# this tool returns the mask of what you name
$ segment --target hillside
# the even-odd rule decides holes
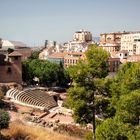
[[[38,127],[28,126],[26,124],[26,126],[21,123],[16,122],[12,122],[11,124],[10,122],[9,129],[2,130],[2,134],[4,137],[4,139],[2,140],[9,140],[10,138],[14,138],[15,140],[19,139],[34,140],[82,140],[79,138],[77,138],[66,135],[63,135],[55,132],[51,132],[48,130]]]

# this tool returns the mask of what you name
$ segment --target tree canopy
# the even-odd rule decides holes
[[[120,97],[120,99],[117,104],[117,107],[116,116],[118,120],[124,123],[131,123],[129,124],[136,126],[134,125],[139,125],[140,121],[140,88],[139,90],[135,90],[128,94],[129,95],[124,95]]]
[[[33,80],[36,76],[39,80],[39,84],[44,85],[49,85],[47,86],[54,84],[52,83],[56,83],[57,86],[66,86],[69,81],[69,78],[67,72],[66,72],[61,64],[60,65],[56,63],[50,62],[46,60],[39,60],[37,56],[38,53],[36,51],[35,55],[34,53],[30,58],[23,62],[23,81],[27,83],[28,84],[33,84],[36,82]]]
[[[101,95],[101,97],[104,97],[104,90],[105,88],[102,83],[106,81],[103,79],[107,76],[108,72],[107,60],[109,55],[108,54],[108,53],[95,45],[90,45],[88,49],[85,54],[85,59],[83,60],[79,60],[78,64],[69,68],[69,73],[72,80],[72,86],[68,91],[69,95],[68,96],[67,103],[74,111],[74,117],[76,122],[84,124],[89,123],[93,123],[94,127],[94,132],[95,130],[95,97],[96,99],[97,95]],[[100,98],[101,100],[104,98]],[[100,106],[101,108],[100,104],[98,107]]]
[[[108,73],[108,69],[106,63],[108,56],[108,54],[104,51],[95,46],[90,46],[85,54],[86,58],[85,60],[80,60],[77,65],[69,68],[69,73],[72,80],[72,85],[68,92],[69,94],[67,100],[66,105],[72,108],[74,112],[73,116],[76,122],[84,124],[89,123],[95,123],[95,117],[94,119],[95,113],[98,117],[98,115],[102,115],[102,122],[97,126],[96,137],[97,140],[135,140],[140,139],[140,126],[139,128],[140,120],[140,63],[138,62],[134,63],[130,62],[121,65],[115,76],[111,78],[106,77]],[[95,124],[92,125],[95,127]]]
[[[9,113],[5,111],[0,109],[0,129],[7,128],[9,124],[10,118],[9,114],[7,114]]]
[[[128,62],[128,63],[121,65],[121,66],[116,75],[111,81],[109,86],[110,97],[111,107],[114,108],[115,112],[109,119],[103,121],[103,123],[97,127],[96,136],[98,140],[107,139],[105,140],[113,139],[120,140],[118,139],[129,140],[136,140],[140,139],[140,129],[139,125],[140,123],[140,73],[139,68],[140,70],[140,64],[139,62],[133,63]]]

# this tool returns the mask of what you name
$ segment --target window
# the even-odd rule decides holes
[[[11,74],[10,73],[12,72],[11,67],[8,67],[7,69],[7,73]]]
[[[108,36],[107,40],[111,40],[110,36],[109,38]]]
[[[73,65],[75,63],[74,59],[73,61]]]
[[[19,60],[17,59],[20,57],[16,56],[14,58],[15,60]]]
[[[127,53],[125,53],[125,56],[127,56]]]

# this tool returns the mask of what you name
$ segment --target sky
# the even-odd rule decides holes
[[[54,40],[61,43],[67,41],[72,40],[73,33],[81,29],[84,29],[92,32],[93,36],[96,37],[100,35],[100,33],[108,32],[123,31],[140,31],[140,0],[0,0],[0,37],[4,39],[10,40],[21,41],[25,43],[30,46],[44,45],[45,40]]]

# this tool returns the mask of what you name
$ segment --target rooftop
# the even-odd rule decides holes
[[[83,55],[83,53],[81,52],[61,52],[57,53],[54,53],[48,56],[50,58],[64,58],[64,56],[69,55]]]
[[[57,52],[59,53],[54,53],[50,55],[48,55],[48,57],[52,58],[56,57],[54,58],[62,58],[67,54],[64,52]]]
[[[22,56],[22,54],[17,51],[15,51],[11,53],[7,56]]]

